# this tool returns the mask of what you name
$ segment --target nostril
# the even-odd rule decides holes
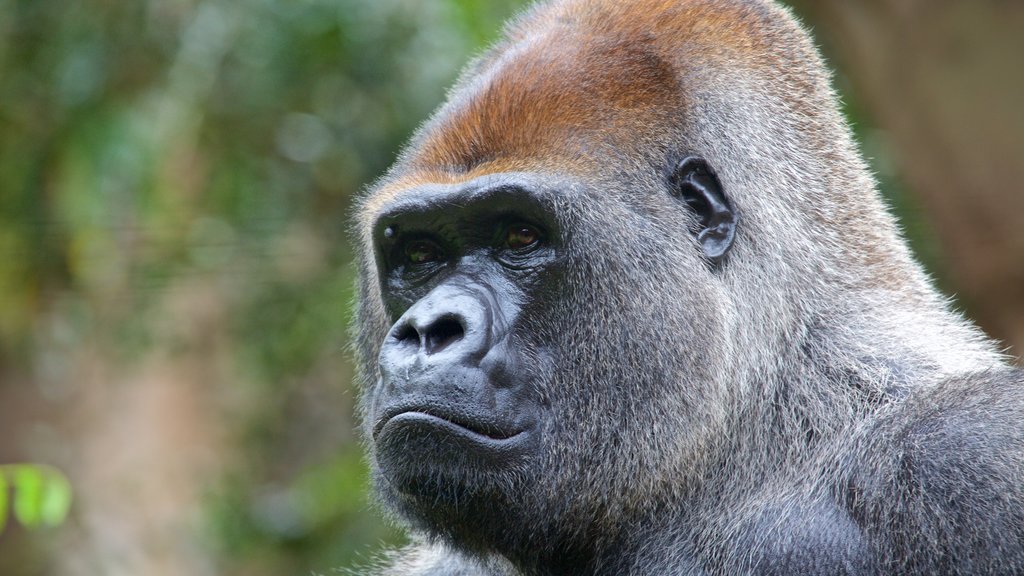
[[[406,324],[394,333],[394,338],[399,344],[408,345],[410,344],[416,347],[419,347],[419,335],[416,329],[410,324]]]
[[[463,338],[464,334],[464,330],[461,323],[453,317],[445,317],[438,320],[428,327],[425,342],[425,350],[427,354],[434,354],[440,352],[453,343]]]

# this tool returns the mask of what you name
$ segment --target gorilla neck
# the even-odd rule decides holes
[[[683,567],[691,566],[695,569],[699,566],[692,552],[692,537],[686,527],[692,524],[684,513],[665,510],[660,517],[620,524],[613,535],[605,529],[586,530],[580,527],[576,533],[555,535],[553,539],[539,539],[524,546],[520,543],[501,550],[503,556],[509,560],[523,576],[615,576],[631,573],[649,573],[635,568],[642,565]],[[674,557],[667,563],[665,558],[646,558],[651,541],[666,539],[670,534],[672,539],[663,547],[657,547],[661,553],[668,551]],[[700,573],[683,571],[679,573]]]

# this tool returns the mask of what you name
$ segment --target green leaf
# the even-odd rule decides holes
[[[6,525],[8,509],[8,504],[9,488],[6,477],[1,466],[0,469],[0,533],[1,535]]]
[[[0,466],[0,533],[5,526],[10,505],[9,500],[12,484],[14,497],[13,507],[15,518],[28,529],[40,526],[57,526],[65,520],[71,505],[72,493],[70,483],[63,473],[56,469],[45,465],[23,464]]]
[[[21,524],[28,528],[33,528],[39,525],[41,518],[42,499],[44,479],[43,474],[39,468],[25,465],[14,468],[14,484],[15,488],[14,509],[15,516]]]
[[[69,481],[59,472],[51,469],[46,476],[46,480],[44,484],[40,512],[41,519],[44,524],[51,527],[60,525],[66,517],[70,508],[72,493]]]

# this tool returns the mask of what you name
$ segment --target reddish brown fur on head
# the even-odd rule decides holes
[[[485,72],[471,83],[474,89],[468,96],[456,100],[429,133],[413,159],[416,168],[463,172],[491,163],[504,164],[510,161],[546,163],[554,156],[566,160],[593,155],[592,148],[617,148],[631,145],[648,116],[656,113],[674,99],[674,75],[670,65],[642,43],[593,36],[572,27],[558,27],[518,43],[496,56]]]
[[[666,0],[562,0],[538,5],[510,26],[504,39],[472,67],[453,92],[453,97],[419,134],[394,173],[399,178],[386,181],[375,197],[382,201],[403,189],[427,182],[458,182],[493,172],[524,171],[593,172],[598,158],[640,158],[664,148],[685,120],[686,78],[692,63],[736,69],[781,65],[779,59],[765,59],[771,50],[771,36],[798,30],[778,30],[778,9],[766,3],[731,0],[670,1]]]

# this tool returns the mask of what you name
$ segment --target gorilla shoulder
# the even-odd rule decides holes
[[[751,498],[749,511],[737,525],[743,549],[755,551],[751,563],[756,574],[833,573],[862,574],[1015,574],[1024,572],[1024,486],[1020,480],[1024,465],[1024,428],[1014,424],[1024,418],[1024,370],[1010,368],[949,377],[933,386],[910,392],[905,400],[885,407],[824,453],[828,455],[801,473],[823,480],[796,493],[769,488]]]
[[[903,403],[878,417],[858,436],[852,453],[856,459],[844,467],[846,504],[860,525],[874,528],[873,546],[896,572],[920,574],[1024,574],[1024,425],[1024,370],[1004,369],[951,377],[929,389],[914,394]]]

